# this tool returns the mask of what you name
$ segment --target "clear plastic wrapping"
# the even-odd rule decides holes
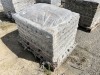
[[[13,14],[13,18],[14,18],[18,26],[18,28],[19,34],[23,41],[25,41],[24,44],[22,41],[22,43],[24,46],[26,41],[26,44],[28,42],[30,43],[29,47],[32,49],[31,52],[38,52],[36,51],[40,50],[38,56],[39,57],[43,56],[44,60],[48,61],[48,60],[54,63],[56,61],[59,66],[64,59],[65,58],[72,52],[74,48],[75,38],[77,31],[78,24],[79,20],[79,14],[72,12],[69,10],[52,5],[48,4],[38,3],[40,4],[34,4],[34,5],[23,10],[15,14]],[[33,47],[37,48],[35,51],[33,48]],[[63,58],[59,58],[62,57],[63,55]],[[70,49],[69,51],[67,50]],[[27,45],[26,46],[27,48]],[[36,56],[36,53],[35,54]],[[46,56],[48,57],[45,57]]]
[[[32,7],[28,7],[22,11],[17,14],[21,14],[19,15],[21,16],[32,21],[41,25],[41,27],[50,27],[59,26],[59,25],[67,22],[70,21],[71,18],[74,18],[78,15],[80,15],[73,12],[69,11],[71,10],[67,10],[63,8],[58,9],[60,8],[58,7],[53,5],[38,3],[40,4],[36,4]]]

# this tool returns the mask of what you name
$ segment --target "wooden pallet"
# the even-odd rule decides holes
[[[51,67],[49,69],[52,71],[54,71],[58,69],[67,59],[67,56],[62,63],[59,64],[61,65],[57,65],[57,63],[52,62],[48,62],[51,64],[46,64],[48,63],[42,60],[42,62],[41,61],[37,61],[39,62],[41,66],[43,66],[42,64],[43,62],[44,64],[45,62],[44,67],[48,69],[49,68],[45,66],[46,65]],[[23,50],[27,50],[33,53],[34,57],[36,60],[39,59],[41,59],[36,55],[39,54],[35,51],[33,52],[30,47],[30,49],[25,48],[28,46],[23,42],[22,43],[22,39],[20,37],[18,41],[18,43],[25,49]],[[70,53],[74,50],[77,45],[76,41],[69,49],[69,51],[72,51]],[[68,57],[70,55],[69,53]]]

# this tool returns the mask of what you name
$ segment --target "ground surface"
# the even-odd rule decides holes
[[[39,64],[34,60],[34,56],[29,52],[27,51],[23,51],[23,49],[17,41],[18,39],[18,33],[17,29],[16,24],[9,21],[4,15],[1,10],[0,15],[0,20],[1,18],[2,22],[0,22],[0,75],[46,75],[46,73],[45,73],[39,68]],[[83,32],[85,31],[78,30],[78,31],[77,35],[76,40],[78,44],[74,51],[72,53],[68,58],[62,65],[60,68],[50,75],[53,75],[85,75],[100,75],[100,26],[98,26],[93,32],[89,33]]]

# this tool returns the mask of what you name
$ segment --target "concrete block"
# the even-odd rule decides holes
[[[80,20],[79,25],[86,28],[92,28],[96,26],[100,21],[100,1],[98,0],[65,0],[65,3],[63,3],[64,7],[65,8],[75,12],[79,13],[81,17],[80,16]]]
[[[1,0],[0,1],[0,10],[3,10],[2,3],[1,5]]]
[[[10,14],[17,12],[18,12],[30,5],[34,4],[35,2],[35,0],[1,0],[2,5],[4,9],[5,14],[10,18],[13,16]]]
[[[63,8],[57,7],[58,6],[42,3],[38,3],[40,4],[34,4],[33,6],[25,8],[24,10],[19,12],[15,14],[13,14],[13,18],[14,18],[16,22],[18,27],[19,35],[21,37],[21,41],[20,41],[23,45],[27,49],[32,52],[35,56],[39,58],[40,60],[47,61],[54,64],[55,63],[58,65],[56,66],[60,66],[60,65],[69,54],[73,51],[75,42],[75,38],[77,31],[78,24],[79,20],[79,14],[72,12],[69,10]],[[60,58],[61,56],[62,58],[62,59]],[[72,48],[71,50],[69,49]]]

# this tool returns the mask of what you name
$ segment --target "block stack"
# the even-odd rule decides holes
[[[13,15],[14,18],[18,26],[19,35],[21,40],[20,41],[20,42],[25,48],[26,49],[32,52],[36,58],[41,59],[39,60],[47,62],[46,61],[50,62],[53,66],[58,67],[64,60],[73,50],[75,46],[75,38],[77,30],[79,19],[79,14],[72,12],[69,10],[52,5],[41,3],[37,4],[32,5],[34,6],[28,7],[22,11]]]
[[[62,5],[61,4],[61,0],[36,0],[38,4],[39,3],[45,3],[52,4],[58,6]]]
[[[97,26],[100,21],[100,0],[63,0],[63,4],[65,8],[75,12],[79,13],[81,17],[80,16],[80,20],[79,25],[83,27],[92,29],[93,28]]]
[[[19,12],[21,10],[25,8],[30,5],[34,4],[35,2],[35,0],[1,0],[2,5],[4,9],[6,15],[10,18],[11,18],[11,13]]]
[[[0,10],[4,9],[3,8],[1,2],[1,0],[0,1]]]

